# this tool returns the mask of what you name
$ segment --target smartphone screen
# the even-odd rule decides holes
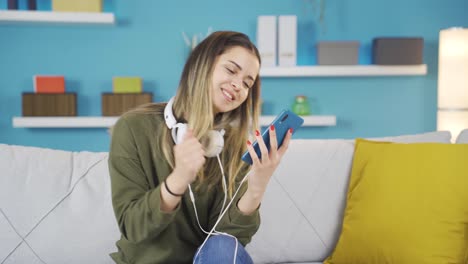
[[[303,124],[304,120],[300,117],[294,113],[288,110],[283,110],[262,133],[262,137],[269,152],[270,149],[270,140],[269,129],[270,125],[274,125],[276,133],[276,136],[278,144],[278,148],[281,146],[288,131],[291,127],[293,129],[293,133]],[[249,152],[247,150],[242,156],[243,161],[249,164],[253,163]],[[258,157],[261,159],[261,154],[258,142],[256,140],[252,145]]]

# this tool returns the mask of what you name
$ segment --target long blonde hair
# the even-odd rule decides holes
[[[229,112],[217,114],[214,118],[211,90],[212,82],[212,76],[217,57],[234,47],[242,47],[253,53],[260,63],[260,56],[256,47],[245,34],[231,31],[219,31],[213,33],[201,42],[191,53],[184,67],[173,106],[173,114],[179,122],[186,122],[193,131],[195,136],[203,143],[209,130],[224,128],[226,132],[224,138],[224,147],[220,157],[228,178],[228,192],[231,197],[236,186],[236,177],[247,172],[247,165],[240,159],[246,148],[246,142],[249,137],[249,129],[258,129],[258,118],[260,110],[260,79],[257,74],[254,83],[250,89],[246,101],[237,108]],[[197,180],[197,187],[204,183],[210,188],[221,183],[221,172],[216,158],[207,158],[204,169],[200,171]],[[174,145],[169,129],[163,129],[162,135],[157,146],[155,146],[155,151],[162,152],[171,168],[175,167],[173,152]],[[149,113],[163,115],[163,104],[149,104],[132,111],[133,112]],[[184,116],[188,120],[183,120]]]

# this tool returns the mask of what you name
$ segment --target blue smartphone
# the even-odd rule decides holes
[[[288,110],[283,110],[272,122],[270,125],[274,125],[278,144],[278,148],[281,146],[288,131],[291,127],[293,130],[293,134],[303,124],[304,120],[296,114]],[[270,145],[269,126],[262,132],[262,137],[264,142],[267,147],[268,151],[270,150]],[[253,162],[249,152],[247,150],[242,156],[242,160],[247,163],[252,164]],[[256,140],[252,145],[258,157],[261,158],[261,153],[259,145]]]

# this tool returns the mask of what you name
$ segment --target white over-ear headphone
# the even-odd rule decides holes
[[[173,114],[173,107],[174,97],[172,97],[167,104],[164,110],[164,116],[167,127],[171,130],[172,137],[175,144],[179,144],[182,140],[187,130],[187,123],[178,123],[176,119]],[[205,150],[205,157],[215,157],[220,154],[223,148],[224,144],[224,139],[225,129],[218,130],[213,130],[209,131],[207,136],[208,138],[206,145],[204,146]]]

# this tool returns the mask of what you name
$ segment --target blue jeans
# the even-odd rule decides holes
[[[213,235],[208,239],[203,247],[194,258],[194,263],[199,264],[215,264],[234,263],[234,256],[236,245],[236,241],[238,244],[237,249],[236,264],[254,264],[250,256],[240,242],[239,242],[233,237],[228,236],[224,235]]]

